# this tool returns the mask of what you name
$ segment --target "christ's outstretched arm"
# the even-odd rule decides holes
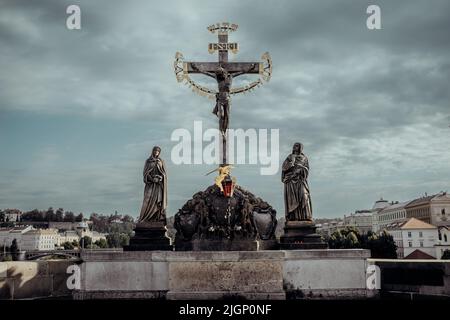
[[[211,77],[215,79],[216,79],[216,77],[215,73],[213,73],[202,70],[202,68],[197,66],[195,63],[191,63],[191,65],[192,69],[203,74]]]
[[[233,78],[241,75],[247,73],[254,68],[256,64],[254,63],[250,65],[250,67],[245,70],[238,72],[232,74]]]

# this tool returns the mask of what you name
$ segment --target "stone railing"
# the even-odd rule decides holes
[[[367,264],[376,266],[380,275],[380,292],[381,298],[405,298],[409,299],[424,298],[445,298],[450,299],[450,260],[393,260],[369,259]]]
[[[67,272],[73,264],[82,263],[71,260],[49,260],[47,261],[22,261],[0,262],[0,299],[22,299],[57,298],[71,298],[72,290],[68,287],[67,282],[70,275]]]
[[[80,289],[74,291],[74,299],[122,298],[206,299],[285,299],[322,298],[331,299],[335,298],[364,299],[376,296],[378,292],[375,287],[367,288],[366,279],[367,259],[371,253],[367,250],[355,249],[351,250],[241,251],[139,252],[105,253],[99,252],[86,252],[82,254],[81,276]]]
[[[88,251],[82,253],[80,261],[67,260],[25,261],[0,262],[0,299],[38,299],[42,298],[95,299],[145,298],[150,299],[340,299],[406,298],[411,299],[426,297],[450,299],[450,261],[440,260],[393,260],[369,259],[369,250],[356,249],[352,250],[291,250],[269,251],[179,252],[156,251],[150,252]]]

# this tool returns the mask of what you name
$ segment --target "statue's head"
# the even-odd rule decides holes
[[[293,149],[292,153],[297,154],[301,154],[303,151],[303,144],[299,142],[297,142],[293,145]]]
[[[161,152],[161,148],[158,146],[154,146],[152,150],[152,155],[154,158],[158,158]]]
[[[223,75],[224,73],[225,75],[226,71],[221,65],[217,70],[218,73]]]

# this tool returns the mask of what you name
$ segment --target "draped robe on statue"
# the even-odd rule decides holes
[[[284,184],[284,191],[286,218],[287,221],[293,221],[312,220],[312,212],[310,192],[307,180],[309,172],[308,158],[303,153],[297,154],[293,153],[287,157],[282,166],[282,181]]]
[[[143,179],[145,184],[144,197],[139,220],[141,222],[165,221],[166,217],[165,211],[167,207],[167,176],[164,161],[160,158],[151,156],[146,162],[143,172]]]

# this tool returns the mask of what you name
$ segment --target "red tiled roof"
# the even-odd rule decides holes
[[[410,218],[410,219],[403,223],[404,224],[400,226],[400,229],[436,229],[437,227],[427,223],[415,218]]]
[[[412,252],[412,253],[405,257],[403,258],[406,259],[437,259],[424,252],[419,250],[420,249],[416,249],[416,250]]]

